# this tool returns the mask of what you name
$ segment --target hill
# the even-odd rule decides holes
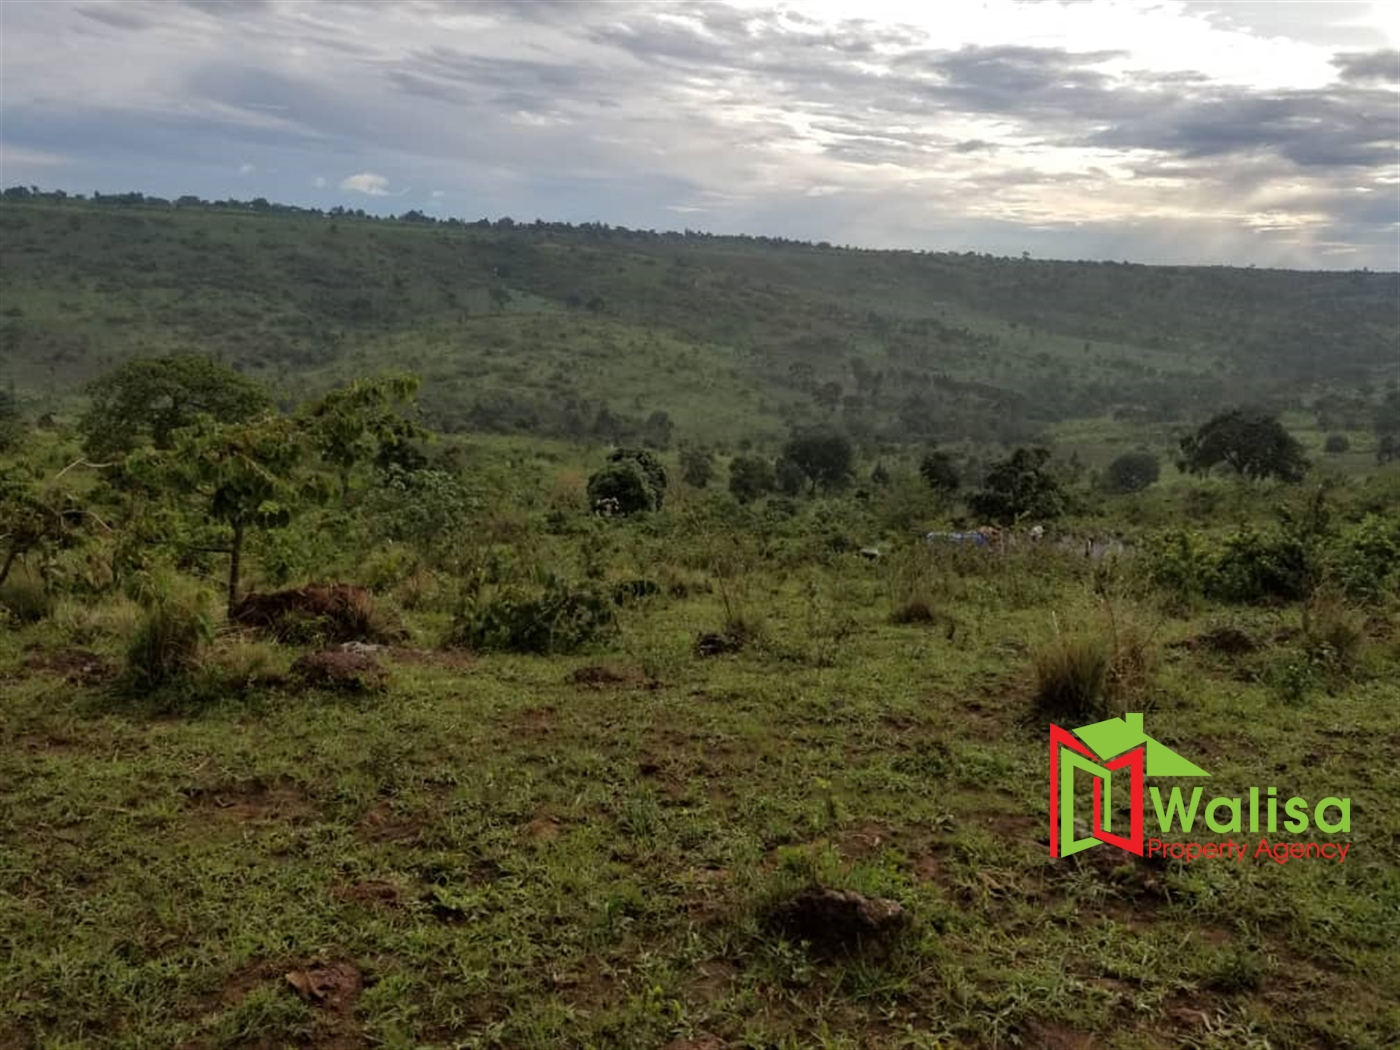
[[[289,401],[351,375],[406,368],[423,375],[429,422],[440,429],[532,433],[569,439],[719,442],[769,441],[795,424],[832,417],[864,443],[932,440],[1011,443],[1042,435],[1051,425],[1110,417],[1129,431],[1193,419],[1215,405],[1249,399],[1289,406],[1325,393],[1368,396],[1375,385],[1400,376],[1400,275],[1169,267],[846,249],[766,239],[543,223],[435,221],[418,213],[388,220],[347,212],[319,213],[256,202],[162,201],[136,195],[90,200],[10,190],[0,208],[0,380],[50,403],[71,396],[88,380],[127,356],[179,350],[204,351],[264,379]]]

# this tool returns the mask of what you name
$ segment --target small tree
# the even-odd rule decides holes
[[[923,457],[919,466],[919,474],[934,492],[946,497],[957,491],[961,482],[958,473],[949,454],[932,447]]]
[[[35,553],[43,556],[65,545],[72,530],[81,519],[82,514],[69,496],[55,487],[41,488],[36,478],[22,467],[0,467],[0,585],[4,584],[17,559]]]
[[[170,449],[176,429],[190,425],[201,413],[223,423],[249,419],[267,410],[272,402],[261,385],[208,358],[193,354],[159,358],[134,358],[88,386],[91,404],[78,424],[88,455],[102,457],[126,453],[147,439],[158,449]]]
[[[689,485],[695,488],[705,488],[713,476],[714,470],[713,457],[709,451],[690,446],[681,449],[679,456],[683,480]]]
[[[1324,452],[1331,455],[1337,455],[1345,453],[1350,450],[1350,443],[1348,439],[1344,434],[1334,433],[1327,436],[1324,445]]]
[[[773,468],[775,490],[788,497],[797,496],[808,484],[808,477],[801,467],[794,461],[786,456],[780,456],[775,462]]]
[[[1147,451],[1131,451],[1123,454],[1114,459],[1107,469],[1104,486],[1111,492],[1126,494],[1141,491],[1156,482],[1160,475],[1160,464],[1158,458]]]
[[[590,506],[596,507],[601,499],[615,499],[622,514],[631,514],[662,509],[668,479],[664,466],[654,454],[644,449],[630,448],[618,448],[608,456],[608,465],[590,477],[587,488]]]
[[[796,433],[783,448],[782,459],[789,461],[799,469],[810,484],[813,493],[818,487],[827,490],[841,488],[851,476],[853,451],[849,438],[837,431],[827,427],[818,427]],[[781,472],[783,468],[779,467],[779,483],[782,483]]]
[[[1223,462],[1241,476],[1255,481],[1271,477],[1290,483],[1301,481],[1308,467],[1302,447],[1275,418],[1260,412],[1236,408],[1220,413],[1180,442],[1182,457],[1178,465],[1183,471],[1203,475]]]
[[[322,460],[334,468],[340,480],[342,498],[349,492],[351,472],[356,464],[374,458],[386,466],[394,460],[394,453],[426,433],[405,414],[416,410],[414,398],[420,382],[415,375],[404,374],[367,380],[357,380],[344,387],[332,391],[309,404],[303,411],[304,425],[312,446],[320,452]]]
[[[738,502],[747,503],[773,491],[776,482],[773,467],[767,460],[758,456],[742,455],[736,457],[731,461],[729,471],[729,490]]]
[[[238,600],[245,538],[250,529],[284,527],[290,522],[295,505],[305,496],[316,491],[315,480],[299,476],[305,453],[305,433],[294,421],[282,416],[269,415],[243,423],[220,423],[206,416],[175,434],[175,446],[167,451],[138,452],[128,459],[127,466],[133,476],[175,496],[194,496],[203,514],[228,528],[229,567],[226,591],[230,613]]]
[[[981,489],[968,499],[968,505],[979,516],[1002,525],[1010,525],[1026,518],[1049,520],[1059,517],[1064,512],[1065,500],[1059,485],[1047,468],[1050,455],[1048,449],[1038,448],[1017,448],[1009,457],[993,464]]]

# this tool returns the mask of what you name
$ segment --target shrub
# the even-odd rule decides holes
[[[648,483],[645,473],[637,463],[629,460],[610,464],[590,477],[586,488],[591,509],[597,509],[605,501],[612,501],[618,514],[629,515],[658,510],[659,506],[656,495]]]
[[[1341,594],[1331,587],[1324,587],[1315,592],[1304,606],[1304,646],[1312,662],[1329,668],[1339,677],[1349,677],[1358,666],[1366,638],[1366,624],[1364,615],[1346,605]]]
[[[1107,705],[1110,677],[1110,648],[1102,638],[1083,634],[1074,635],[1058,634],[1052,641],[1036,652],[1034,662],[1037,685],[1035,700],[1037,710],[1044,716],[1062,719],[1099,720],[1109,717]]]
[[[332,584],[265,593],[249,593],[237,602],[231,612],[230,619],[237,624],[256,630],[280,641],[304,644],[326,644],[353,641],[384,643],[401,640],[405,632],[377,604],[371,595],[362,588],[345,584]]]
[[[1374,603],[1394,594],[1397,580],[1400,576],[1400,518],[1370,514],[1341,535],[1331,551],[1329,574],[1346,595],[1354,600]]]
[[[1297,600],[1308,596],[1315,577],[1315,569],[1308,545],[1299,537],[1276,530],[1262,533],[1247,525],[1225,541],[1219,561],[1214,589],[1226,600],[1256,602],[1274,599]]]
[[[128,691],[148,691],[171,683],[187,675],[198,667],[201,651],[213,637],[213,623],[209,613],[209,600],[206,594],[179,586],[174,580],[146,586],[139,598],[145,610],[128,647],[122,684]]]
[[[1105,478],[1105,487],[1111,492],[1123,494],[1141,491],[1156,482],[1160,475],[1160,465],[1156,456],[1144,451],[1135,451],[1122,454],[1113,460],[1108,467]]]
[[[45,619],[53,610],[53,600],[40,573],[17,560],[0,588],[0,610],[21,623],[33,623]]]
[[[1327,436],[1324,446],[1325,453],[1335,455],[1346,453],[1350,448],[1350,443],[1348,438],[1342,434],[1335,433]]]
[[[446,639],[447,644],[482,650],[500,650],[541,654],[574,652],[616,626],[613,600],[605,591],[588,586],[579,586],[550,573],[537,575],[527,586],[516,583],[494,584],[479,578],[463,590]]]
[[[1129,701],[1141,710],[1155,660],[1155,653],[1149,636],[1134,625],[1119,625],[1111,617],[1104,627],[1070,632],[1057,631],[1055,637],[1036,652],[1034,658],[1036,682],[1035,707],[1040,715],[1051,718],[1091,721],[1114,717]]]

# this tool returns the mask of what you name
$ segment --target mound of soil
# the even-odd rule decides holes
[[[238,625],[253,629],[281,641],[325,644],[351,642],[383,643],[398,640],[403,633],[386,624],[368,591],[360,587],[346,584],[329,584],[265,593],[249,593],[237,602],[231,613],[231,620]]]
[[[381,690],[386,685],[386,676],[378,662],[372,657],[361,653],[339,649],[329,649],[303,655],[292,664],[291,671],[305,684],[314,688],[331,689],[346,692],[369,692]]]
[[[910,916],[898,902],[883,898],[868,898],[854,891],[842,891],[814,886],[803,890],[773,907],[768,917],[769,926],[792,939],[806,941],[819,951],[829,954],[845,954],[861,950],[878,954],[888,952],[896,936],[910,926]]]

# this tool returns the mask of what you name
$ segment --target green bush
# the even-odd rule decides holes
[[[1310,549],[1299,537],[1276,530],[1261,532],[1247,526],[1225,540],[1218,565],[1214,589],[1222,599],[1232,601],[1255,602],[1279,599],[1292,601],[1306,598],[1315,580],[1315,567]]]
[[[214,634],[207,595],[178,585],[174,580],[144,585],[136,595],[145,610],[128,647],[122,684],[127,691],[137,692],[157,689],[190,674],[198,667],[201,653]]]
[[[1373,603],[1394,595],[1400,580],[1400,517],[1370,514],[1340,536],[1330,552],[1329,575],[1350,599]]]
[[[53,599],[42,576],[22,562],[16,561],[0,589],[0,613],[4,613],[21,623],[33,623],[44,619],[50,615],[53,609]]]
[[[482,650],[500,650],[541,654],[574,652],[616,627],[613,599],[603,589],[576,585],[551,573],[538,574],[527,584],[512,583],[496,584],[479,578],[465,588],[455,610],[446,640],[447,644]]]

